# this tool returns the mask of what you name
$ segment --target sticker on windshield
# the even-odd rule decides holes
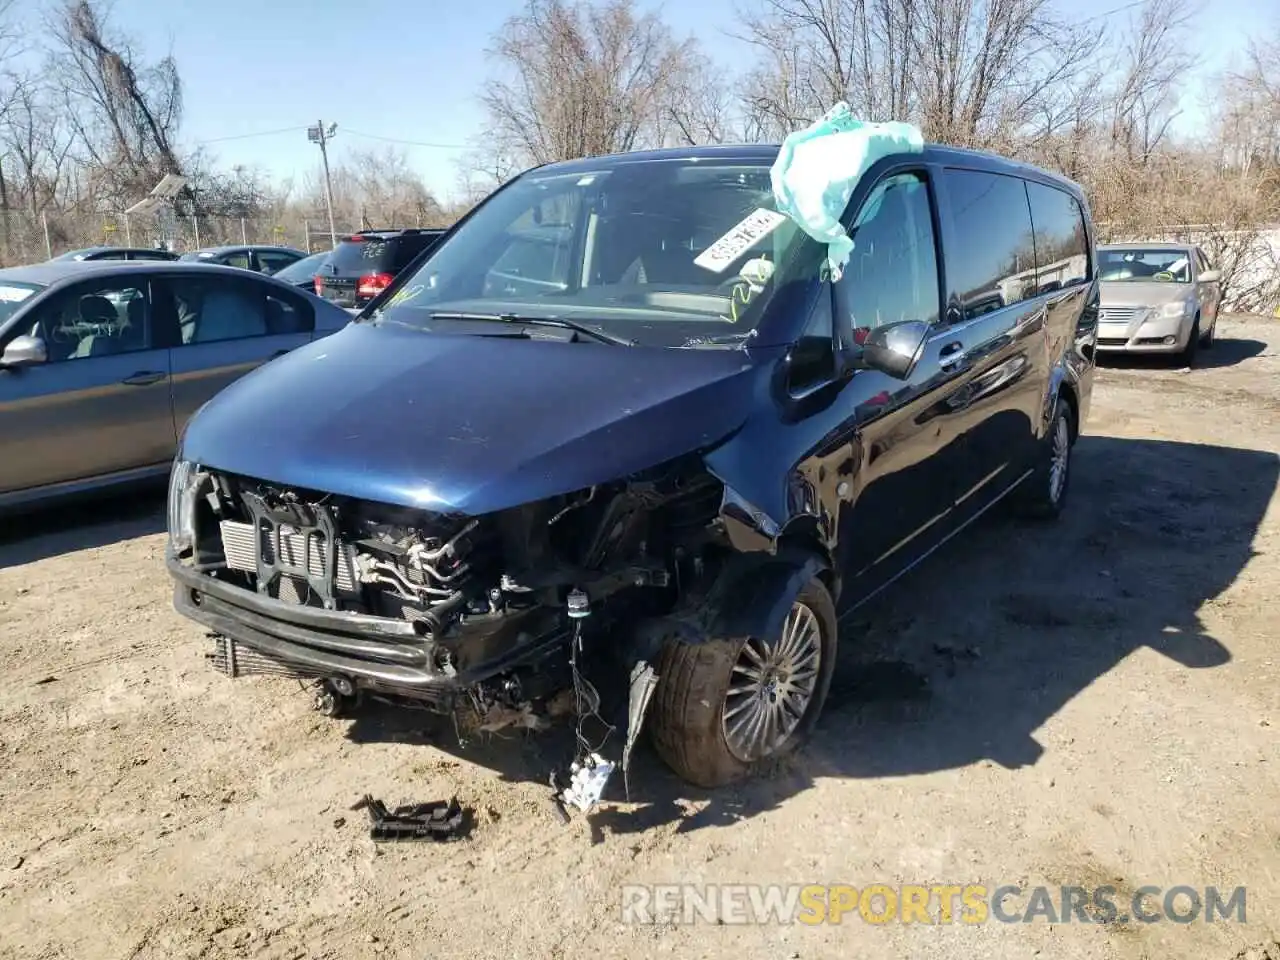
[[[28,288],[8,286],[0,286],[0,302],[20,302],[31,296],[34,291]]]
[[[697,266],[720,274],[757,242],[782,224],[788,218],[782,214],[762,208],[758,208],[700,254],[694,261]]]
[[[426,285],[422,284],[417,284],[409,287],[403,288],[395,293],[390,299],[387,304],[388,307],[401,305],[413,299],[418,296],[426,289]]]

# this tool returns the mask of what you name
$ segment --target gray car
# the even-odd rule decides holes
[[[0,509],[166,474],[186,419],[222,388],[265,362],[344,326],[352,319],[346,311],[283,282],[230,267],[186,263],[105,261],[97,262],[54,262],[0,271]],[[263,430],[269,432],[269,410],[263,410]]]
[[[185,262],[197,262],[205,264],[221,264],[271,275],[307,257],[305,252],[289,247],[256,244],[203,247],[183,254],[179,259]]]
[[[1200,347],[1210,347],[1214,339],[1221,297],[1220,275],[1200,248],[1192,244],[1166,243],[1124,243],[1097,246],[1100,302],[1097,350],[1107,352],[1170,354],[1189,364]]]

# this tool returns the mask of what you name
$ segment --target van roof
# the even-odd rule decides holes
[[[570,173],[580,170],[584,172],[620,164],[696,159],[772,162],[779,152],[780,144],[723,144],[719,145],[675,147],[581,158],[551,163],[535,169]],[[920,157],[925,163],[950,166],[959,166],[1018,176],[1052,184],[1083,200],[1083,192],[1077,183],[1059,174],[992,153],[928,143]]]

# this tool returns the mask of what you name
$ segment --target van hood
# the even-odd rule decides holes
[[[428,510],[483,514],[614,480],[719,442],[739,428],[755,401],[756,367],[745,351],[626,347],[433,332],[357,323],[259,368],[223,390],[190,420],[183,437],[180,458],[218,470],[290,486]]]

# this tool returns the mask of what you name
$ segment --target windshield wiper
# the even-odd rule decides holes
[[[429,317],[434,320],[477,321],[536,326],[554,327],[571,330],[601,342],[619,346],[636,346],[635,341],[615,336],[598,329],[558,317],[534,317],[520,315],[513,313],[445,312],[432,312]]]

